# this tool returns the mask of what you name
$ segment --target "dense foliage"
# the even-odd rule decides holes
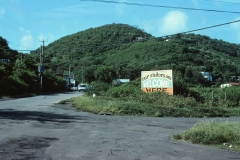
[[[37,64],[29,54],[25,54],[12,50],[8,47],[7,41],[1,37],[0,38],[0,72],[1,76],[0,81],[0,96],[9,96],[27,94],[33,93],[37,93],[43,90],[40,90],[39,83],[40,85],[39,78],[39,74],[37,68]],[[44,91],[50,92],[59,91],[64,89],[65,85],[64,81],[58,79],[52,71],[48,70],[47,69],[43,76],[44,86]]]
[[[63,88],[64,83],[53,75],[56,73],[69,73],[74,74],[76,80],[80,82],[95,83],[104,84],[105,88],[109,88],[113,79],[122,78],[133,80],[140,78],[141,71],[146,70],[151,70],[172,69],[174,73],[174,93],[186,96],[192,96],[199,100],[203,98],[197,93],[189,89],[192,87],[219,87],[220,84],[230,81],[238,81],[230,76],[239,76],[240,73],[238,62],[240,57],[240,46],[237,44],[233,44],[220,40],[212,39],[206,36],[193,34],[179,34],[168,37],[154,37],[137,27],[124,24],[111,24],[93,28],[70,35],[68,35],[55,41],[44,47],[44,80],[45,89],[54,90]],[[29,54],[22,54],[10,49],[5,39],[0,38],[0,59],[10,59],[10,62],[5,62],[0,64],[1,81],[1,95],[6,94],[6,95],[27,92],[36,92],[39,88],[39,76],[37,70],[40,50],[39,48]],[[209,72],[213,78],[213,82],[208,81],[199,73],[203,71]]]
[[[240,57],[240,46],[236,44],[232,44],[221,40],[212,39],[206,36],[193,34],[178,34],[170,37],[160,38],[153,37],[142,30],[135,27],[123,24],[112,24],[95,28],[91,28],[62,38],[52,43],[45,47],[45,54],[44,59],[45,65],[54,71],[62,73],[67,72],[70,66],[72,73],[80,82],[82,79],[82,66],[84,67],[83,72],[83,80],[87,82],[100,81],[110,84],[112,80],[118,78],[125,78],[133,80],[139,78],[142,70],[150,70],[173,69],[175,75],[189,86],[218,86],[222,83],[235,80],[230,77],[240,75],[238,62]],[[213,82],[206,81],[200,73],[204,71],[209,72],[213,78]],[[36,61],[39,56],[36,51],[30,54]]]
[[[240,123],[236,122],[224,122],[210,121],[206,121],[208,122],[204,122],[196,124],[191,128],[187,129],[187,130],[180,134],[176,134],[171,138],[178,140],[183,140],[188,141],[195,144],[200,144],[216,146],[216,147],[229,150],[236,152],[240,152],[240,148],[239,150],[240,145],[239,138],[240,138],[239,134],[240,128]]]
[[[98,80],[106,82],[111,82],[113,78],[117,78],[122,71],[123,66],[119,65],[107,65],[103,62],[112,58],[110,57],[115,54],[116,51],[125,49],[132,45],[133,39],[136,37],[142,37],[146,40],[152,36],[141,30],[127,25],[121,24],[113,24],[111,25],[106,25],[101,27],[93,28],[64,37],[52,43],[45,47],[44,54],[45,54],[44,58],[45,66],[50,67],[53,71],[63,73],[67,73],[70,67],[76,78],[80,81],[82,81],[82,65],[84,68],[84,81],[90,82]],[[31,52],[32,57],[37,61],[39,57],[39,52]]]

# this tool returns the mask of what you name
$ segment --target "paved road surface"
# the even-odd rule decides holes
[[[143,117],[121,116],[112,116],[96,115],[71,109],[70,104],[62,105],[53,105],[63,99],[67,99],[71,97],[80,96],[80,92],[70,92],[61,94],[36,96],[35,97],[5,100],[0,101],[0,160],[225,160],[240,159],[240,154],[227,151],[206,146],[196,145],[181,141],[175,141],[170,138],[173,134],[180,133],[186,129],[192,127],[195,123],[208,120],[210,119],[190,118],[155,118]],[[217,120],[240,121],[240,118],[222,118]]]

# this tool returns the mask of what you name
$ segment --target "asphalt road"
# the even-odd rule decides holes
[[[63,94],[47,95],[43,95],[34,97],[4,100],[0,100],[0,160],[217,160],[240,159],[240,154],[227,151],[207,146],[192,144],[182,141],[176,141],[171,139],[172,134],[180,133],[188,128],[192,127],[196,123],[209,120],[210,119],[192,118],[156,118],[144,117],[122,116],[117,116],[97,115],[85,112],[77,111],[70,107],[71,104],[59,105],[55,105],[61,100],[82,95],[78,92],[72,92]],[[229,118],[219,118],[216,120],[227,121],[240,121],[239,117],[233,117]]]

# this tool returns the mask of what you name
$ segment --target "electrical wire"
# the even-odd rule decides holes
[[[9,28],[10,28],[15,31],[21,33],[22,33],[24,32],[20,30],[19,27],[23,29],[26,31],[27,29],[11,19],[4,15],[5,14],[0,13],[0,15],[1,15],[7,19],[5,20],[9,20],[8,21],[4,21],[4,19],[0,19],[0,23],[8,27]],[[8,42],[16,46],[23,48],[28,48],[26,47],[25,47],[15,44],[11,42]],[[34,33],[31,31],[32,32],[27,34],[32,35],[33,35],[37,37],[39,36],[35,33]],[[34,50],[30,50],[26,49],[27,50],[15,50],[18,51],[32,51]],[[14,23],[9,23],[10,21]],[[18,27],[16,27],[17,25]]]
[[[240,22],[240,20],[235,20],[237,21],[233,21],[229,22],[216,25],[211,26],[198,29],[196,29],[184,32],[178,33],[177,34],[182,34],[194,32],[208,29],[217,27],[230,24],[235,23],[236,23]],[[167,35],[170,36],[177,35],[175,34],[171,34],[173,35]],[[163,37],[165,37],[164,35]]]
[[[240,4],[240,3],[236,2],[230,2],[218,0],[203,0],[205,1],[216,2],[220,3],[218,2],[223,3],[237,4]]]
[[[13,30],[17,32],[20,32],[19,29],[18,29],[14,26],[5,21],[1,20],[0,19],[0,23],[1,23],[7,27],[12,29]]]
[[[192,8],[183,7],[167,6],[160,5],[144,4],[137,3],[121,2],[114,1],[98,0],[79,0],[82,1],[86,1],[97,2],[106,3],[121,4],[127,5],[142,6],[152,7],[159,8],[167,8],[178,9],[189,10],[202,11],[213,12],[228,13],[240,14],[240,12],[234,11],[217,10],[213,9],[208,9]]]
[[[5,17],[5,18],[12,22],[16,25],[19,26],[17,27],[11,24],[6,22],[5,20],[5,22],[2,20],[0,18],[0,22],[3,21],[5,24],[6,25],[7,23],[8,26],[12,26],[10,28],[21,33],[22,33],[19,29],[19,27],[23,28],[23,29],[27,30],[27,29],[19,24],[8,17],[1,13],[0,14],[1,15]],[[37,38],[38,36],[38,34],[34,33],[31,31],[31,34],[36,36]]]
[[[162,36],[158,37],[161,38],[163,38],[167,36],[169,37],[172,36],[179,34],[183,34],[190,33],[203,30],[209,29],[222,26],[231,24],[240,22],[240,18],[239,20],[229,22],[216,25],[206,27],[192,30],[187,31],[173,34]],[[92,48],[97,48],[109,46],[118,46],[120,45],[132,43],[133,42],[118,42],[120,43],[110,44],[103,44],[99,46],[81,46],[81,48],[66,48],[62,49],[62,51],[71,50],[80,50]],[[37,49],[33,50],[15,50],[18,51],[37,51]],[[0,49],[5,50],[10,50],[12,49],[8,49],[0,48]],[[51,51],[49,50],[48,50],[46,51]]]

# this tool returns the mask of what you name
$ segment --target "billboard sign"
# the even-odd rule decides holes
[[[144,92],[148,92],[163,91],[171,95],[173,94],[173,83],[172,70],[158,70],[156,71],[142,71],[141,74],[141,88]]]

